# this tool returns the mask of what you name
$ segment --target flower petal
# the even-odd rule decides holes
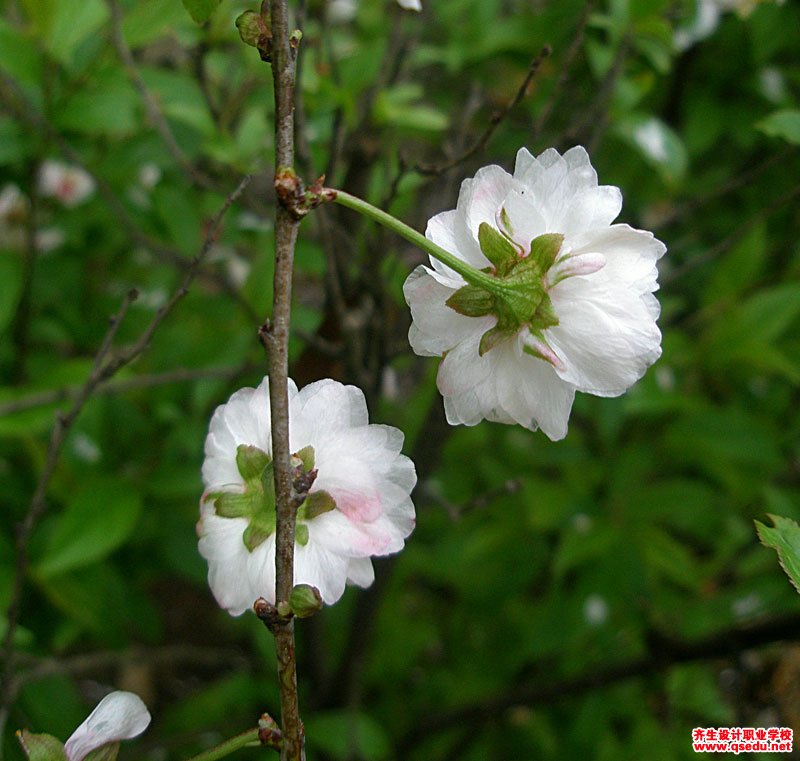
[[[440,356],[475,331],[473,319],[460,314],[446,305],[446,301],[456,290],[444,285],[424,266],[419,266],[408,276],[403,288],[406,300],[411,310],[413,320],[412,329],[409,334],[412,349],[421,356]]]
[[[132,692],[117,691],[109,694],[99,703],[83,723],[78,727],[65,744],[65,752],[69,761],[80,761],[94,750],[108,744],[135,737],[142,733],[150,723],[151,717],[142,700]]]
[[[661,354],[660,344],[661,336],[648,303],[632,290],[609,281],[605,268],[591,276],[570,278],[563,281],[551,290],[551,299],[560,324],[547,330],[544,337],[563,361],[564,367],[558,371],[561,378],[582,391],[601,396],[616,396],[621,394],[637,381]]]

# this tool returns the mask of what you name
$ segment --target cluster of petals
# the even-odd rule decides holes
[[[94,180],[86,171],[79,167],[52,160],[48,160],[41,165],[39,176],[39,189],[43,196],[55,198],[67,208],[73,208],[89,198],[93,194],[95,187]]]
[[[467,283],[463,277],[431,256],[431,267],[419,266],[408,278],[403,289],[413,317],[409,340],[418,355],[443,357],[437,379],[449,423],[473,425],[484,419],[542,429],[552,440],[563,439],[576,390],[607,397],[620,395],[632,385],[660,355],[659,305],[653,293],[658,288],[656,262],[666,249],[651,233],[613,222],[621,211],[622,197],[617,187],[600,185],[585,149],[576,146],[562,155],[552,148],[535,157],[524,148],[518,152],[513,175],[492,164],[462,183],[456,210],[443,212],[430,219],[425,236],[476,270],[493,271],[479,240],[480,230],[487,225],[516,251],[521,262],[531,254],[533,242],[545,235],[561,242],[544,277],[536,285],[547,300],[549,320],[537,325],[524,323],[504,341],[483,352],[481,340],[498,322],[497,315],[467,316],[447,304]]]
[[[142,700],[134,693],[123,691],[115,691],[104,697],[91,713],[74,732],[62,747],[60,742],[48,735],[33,735],[25,731],[19,733],[23,748],[30,759],[41,759],[45,758],[62,761],[81,761],[95,751],[102,748],[106,748],[102,755],[104,759],[115,759],[118,748],[106,747],[140,735],[148,726],[151,720],[149,712]]]
[[[313,383],[300,390],[289,381],[289,434],[292,454],[312,453],[315,476],[307,498],[324,497],[327,508],[305,515],[303,506],[299,509],[295,551],[294,583],[316,586],[324,602],[331,605],[342,596],[347,582],[366,587],[375,579],[370,557],[398,553],[414,526],[415,516],[410,494],[417,479],[412,461],[401,453],[403,434],[397,428],[369,423],[365,398],[359,389],[327,379]],[[275,533],[267,531],[248,544],[249,518],[220,515],[220,496],[245,494],[248,486],[236,457],[245,448],[271,457],[271,422],[268,378],[256,388],[244,388],[234,393],[213,415],[205,445],[205,457],[202,472],[206,490],[201,501],[201,518],[198,524],[199,550],[209,565],[208,581],[217,602],[232,615],[240,615],[260,597],[275,603]]]

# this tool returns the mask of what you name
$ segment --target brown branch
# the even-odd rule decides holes
[[[402,758],[423,739],[454,727],[469,727],[473,733],[483,723],[499,718],[509,709],[518,705],[529,707],[579,695],[631,679],[660,673],[674,666],[686,663],[731,658],[745,651],[782,641],[794,641],[800,639],[800,613],[759,623],[753,626],[729,629],[695,642],[685,642],[674,640],[656,634],[650,637],[650,650],[648,654],[630,661],[611,665],[548,685],[537,683],[523,684],[484,699],[438,713],[424,714],[397,744],[397,757]]]
[[[127,76],[139,94],[151,123],[159,134],[167,150],[181,169],[193,183],[206,189],[214,189],[214,183],[207,177],[194,167],[178,144],[157,102],[148,89],[138,69],[130,48],[125,40],[122,27],[122,12],[117,0],[106,0],[111,14],[113,43]]]
[[[288,344],[290,323],[293,263],[299,220],[283,203],[285,197],[278,184],[294,177],[294,139],[295,46],[290,40],[288,0],[262,2],[262,16],[268,4],[272,37],[271,54],[275,107],[275,168],[276,186],[275,259],[272,320],[265,321],[260,331],[260,337],[267,351],[271,418],[272,452],[276,501],[276,603],[288,602],[293,585],[296,508],[293,497],[289,436],[288,383]],[[279,676],[282,736],[280,761],[305,761],[303,730],[299,714],[293,620],[287,620],[272,628],[275,637]]]
[[[136,647],[124,652],[108,651],[81,654],[64,658],[53,658],[19,657],[15,660],[23,667],[16,677],[16,686],[18,687],[57,675],[68,675],[74,677],[84,677],[110,669],[116,669],[131,665],[145,665],[155,668],[172,667],[186,665],[195,668],[243,668],[253,666],[238,650],[187,645],[163,645],[152,649]]]
[[[484,149],[493,135],[502,123],[525,96],[529,86],[544,60],[552,53],[550,45],[545,45],[536,57],[531,61],[526,75],[513,99],[500,111],[492,115],[489,125],[473,145],[461,154],[445,162],[438,164],[427,164],[419,163],[414,166],[414,171],[423,175],[433,176],[438,175],[461,164]]]
[[[205,241],[189,266],[180,286],[166,304],[157,312],[136,341],[130,346],[116,353],[111,352],[114,339],[131,304],[139,294],[133,289],[126,294],[119,311],[111,319],[109,327],[97,352],[89,376],[76,395],[67,413],[57,412],[52,430],[45,463],[24,519],[17,529],[15,548],[16,559],[7,617],[7,627],[0,651],[2,665],[2,684],[0,688],[0,734],[5,724],[13,695],[13,664],[14,640],[18,626],[23,587],[29,564],[28,544],[34,528],[46,509],[46,495],[70,428],[97,387],[146,350],[155,331],[175,306],[186,294],[216,236],[223,216],[249,182],[249,176],[244,178],[226,200],[210,226]]]
[[[254,365],[248,363],[239,367],[183,368],[129,378],[102,382],[95,389],[95,395],[113,395],[143,388],[207,379],[232,379],[242,376],[255,369]],[[0,404],[0,418],[12,414],[73,399],[81,389],[81,383],[69,386],[39,392],[14,400]]]

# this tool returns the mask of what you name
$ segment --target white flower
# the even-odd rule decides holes
[[[400,453],[404,434],[394,427],[369,424],[365,399],[360,389],[324,379],[299,390],[289,381],[290,444],[296,469],[303,472],[318,470],[306,500],[299,509],[296,535],[294,583],[316,586],[326,604],[339,600],[348,581],[366,588],[375,579],[370,557],[398,553],[414,526],[414,509],[409,495],[417,479],[412,461]],[[275,603],[275,515],[271,468],[271,439],[268,378],[257,387],[239,390],[213,414],[205,446],[205,459],[202,471],[206,490],[201,501],[201,519],[198,526],[200,552],[209,562],[209,585],[219,604],[232,615],[240,615],[261,596]]]
[[[39,175],[39,185],[42,195],[56,198],[66,207],[73,208],[85,200],[94,192],[95,184],[91,176],[85,171],[79,167],[67,165],[60,162],[49,160],[42,164]]]
[[[490,286],[468,285],[463,277],[431,257],[432,269],[420,265],[408,278],[403,289],[414,319],[408,337],[416,354],[443,357],[437,379],[449,423],[473,425],[484,419],[542,429],[553,440],[564,438],[575,390],[602,396],[620,396],[660,356],[659,305],[652,292],[658,289],[656,263],[666,247],[650,233],[622,224],[611,224],[620,212],[622,200],[618,187],[600,186],[585,149],[576,146],[562,156],[552,148],[535,158],[524,148],[518,152],[513,177],[498,166],[487,166],[462,184],[457,207],[430,219],[425,236],[474,268],[490,272]]]
[[[149,712],[141,699],[132,692],[117,691],[109,694],[101,701],[87,718],[75,731],[65,744],[64,748],[68,761],[80,761],[93,751],[103,746],[138,736],[147,728],[151,719]]]
[[[404,9],[408,10],[412,10],[418,12],[422,11],[421,0],[397,0],[398,4]]]
[[[583,607],[583,615],[586,622],[592,626],[600,626],[608,620],[609,609],[606,601],[601,595],[593,594],[586,598]]]

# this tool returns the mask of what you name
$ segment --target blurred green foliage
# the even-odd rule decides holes
[[[401,283],[422,254],[342,210],[330,211],[325,228],[311,217],[302,225],[295,282],[293,373],[300,383],[329,376],[364,387],[374,420],[402,427],[420,473],[417,528],[401,556],[377,563],[379,579],[370,591],[350,590],[341,603],[299,626],[301,700],[311,759],[333,760],[689,759],[692,726],[792,726],[800,730],[799,650],[786,644],[743,653],[734,644],[690,663],[674,656],[684,646],[788,615],[800,616],[800,601],[770,552],[759,544],[752,523],[769,512],[800,520],[800,274],[798,156],[800,137],[799,4],[760,3],[750,16],[722,13],[714,30],[696,31],[694,2],[607,0],[586,11],[582,0],[429,0],[420,17],[376,0],[309,0],[302,6],[300,171],[369,198],[421,229],[432,214],[455,206],[459,181],[487,162],[511,166],[517,148],[587,146],[603,183],[619,185],[625,198],[621,220],[654,231],[670,248],[661,269],[664,357],[636,387],[619,400],[578,396],[566,441],[490,423],[454,430],[442,425],[434,362],[411,356]],[[271,70],[239,38],[234,22],[247,2],[120,0],[123,39],[182,156],[167,147],[112,42],[112,17],[104,0],[0,1],[0,191],[16,185],[22,198],[0,222],[0,451],[0,610],[7,610],[14,571],[14,537],[44,465],[54,414],[85,380],[112,315],[129,288],[141,292],[117,334],[119,346],[134,341],[176,287],[223,200],[245,171],[256,176],[248,193],[229,213],[201,275],[138,360],[92,397],[72,428],[47,495],[47,511],[32,535],[14,663],[19,687],[2,739],[8,758],[21,758],[12,731],[22,726],[66,738],[109,687],[134,689],[148,702],[155,723],[122,758],[178,759],[253,725],[262,711],[278,714],[271,636],[249,614],[233,621],[213,605],[194,536],[204,435],[210,414],[237,386],[257,384],[265,366],[255,331],[272,303]],[[38,179],[45,161],[79,159],[98,181],[94,193],[73,208],[41,193]],[[516,93],[530,62],[546,43],[553,47],[524,98],[474,157],[433,177],[410,170],[419,162],[437,164],[468,149]],[[577,689],[571,679],[638,661],[640,675]],[[343,322],[333,305],[331,280],[338,280],[352,322]],[[189,163],[209,181],[199,183],[184,170]]]

